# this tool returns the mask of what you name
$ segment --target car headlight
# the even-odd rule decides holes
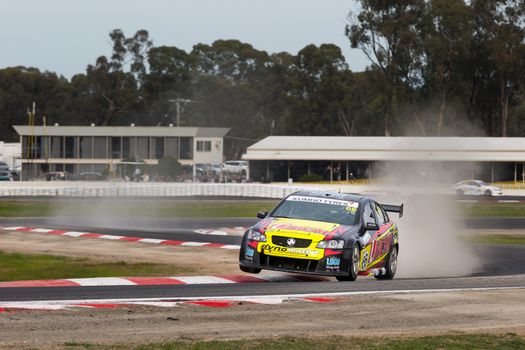
[[[317,246],[317,248],[321,248],[338,249],[342,249],[344,246],[344,240],[323,240],[325,241],[320,241]]]
[[[263,242],[266,242],[266,237],[264,233],[257,232],[259,231],[250,230],[248,233],[248,237],[247,238],[251,240]]]

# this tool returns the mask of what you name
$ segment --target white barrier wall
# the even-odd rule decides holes
[[[103,182],[97,183],[69,182],[8,182],[0,184],[0,197],[17,197],[21,196],[42,197],[52,197],[56,196],[73,197],[164,197],[216,196],[239,197],[281,198],[298,190],[298,187],[276,186],[260,184],[225,184],[203,183],[107,183]]]

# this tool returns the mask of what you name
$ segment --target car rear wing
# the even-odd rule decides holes
[[[388,212],[392,212],[399,213],[399,217],[401,218],[403,214],[403,204],[399,205],[400,206],[396,205],[381,204],[381,206],[384,210]]]

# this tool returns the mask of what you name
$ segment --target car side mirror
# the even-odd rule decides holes
[[[262,210],[264,211],[259,211],[257,214],[257,218],[263,219],[267,217],[268,213],[268,211]]]
[[[379,228],[379,226],[375,223],[368,222],[369,223],[366,223],[364,228],[366,229],[364,230],[378,230]]]

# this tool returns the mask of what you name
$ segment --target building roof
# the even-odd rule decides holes
[[[477,137],[352,137],[318,136],[270,136],[250,146],[242,158],[248,160],[344,160],[397,161],[514,161],[525,162],[525,138]]]
[[[45,128],[42,126],[15,125],[14,128],[18,134],[23,136],[32,135],[63,136],[116,136],[131,137],[135,136],[152,137],[224,137],[230,129],[226,128],[202,127],[180,127],[158,126],[48,126]]]

